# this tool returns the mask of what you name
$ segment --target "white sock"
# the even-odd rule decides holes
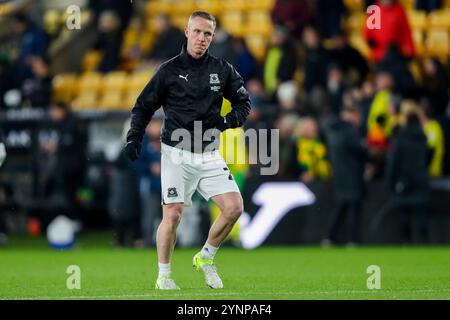
[[[202,249],[200,254],[202,258],[210,259],[214,259],[215,256],[219,248],[211,245],[206,242]]]
[[[171,267],[170,263],[165,264],[161,263],[158,263],[159,271],[158,277],[160,277],[169,276],[171,272]]]

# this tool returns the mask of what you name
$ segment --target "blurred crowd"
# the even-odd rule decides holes
[[[410,222],[413,216],[418,221],[419,233],[424,242],[427,238],[426,217],[430,179],[442,178],[450,173],[449,149],[446,140],[450,134],[449,73],[449,58],[429,56],[417,59],[410,26],[402,5],[394,0],[365,1],[366,6],[377,4],[381,10],[383,24],[380,30],[364,27],[363,36],[370,49],[368,57],[352,46],[341,22],[347,11],[342,0],[318,0],[313,2],[304,0],[276,0],[270,16],[274,25],[263,60],[255,58],[244,39],[233,35],[223,28],[219,20],[210,53],[231,62],[243,77],[252,102],[252,110],[244,128],[279,129],[280,136],[279,151],[280,163],[279,178],[291,181],[301,181],[308,185],[318,181],[332,180],[335,187],[336,207],[330,219],[330,227],[322,243],[326,245],[335,242],[340,224],[347,211],[352,227],[347,240],[352,243],[360,243],[359,223],[366,182],[383,180],[392,197],[392,204],[404,217],[404,240],[411,241]],[[100,32],[94,48],[104,52],[97,71],[106,72],[134,66],[156,65],[178,54],[184,41],[183,31],[174,26],[168,16],[160,13],[152,23],[158,35],[147,53],[138,46],[121,47],[125,28],[131,25],[139,29],[144,23],[133,11],[133,5],[127,1],[89,1]],[[22,106],[51,106],[52,78],[46,53],[52,37],[22,13],[15,17],[15,29],[20,35],[19,53],[14,61],[0,56],[0,109],[12,106],[18,100],[11,89],[16,88],[22,98]],[[159,207],[159,149],[158,136],[161,123],[158,119],[149,126],[141,159],[134,165],[119,157],[113,167],[110,208],[111,212],[144,211],[147,245],[153,244],[154,219],[162,214],[154,209]],[[138,234],[143,232],[136,219],[127,221],[113,214],[118,243],[122,243],[127,223]],[[130,201],[132,195],[127,196],[125,185],[134,180],[137,172],[141,198]],[[430,11],[442,8],[442,1],[415,1],[416,9]],[[417,70],[411,68],[411,62],[416,62]],[[131,203],[139,204],[140,208],[132,208]],[[127,176],[131,167],[134,177]],[[70,177],[64,181],[77,181]]]

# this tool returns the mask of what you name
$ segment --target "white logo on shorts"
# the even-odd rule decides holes
[[[186,76],[178,75],[180,76],[178,77],[183,79],[187,81],[185,82],[188,82],[188,78],[187,80],[188,74],[186,74]]]

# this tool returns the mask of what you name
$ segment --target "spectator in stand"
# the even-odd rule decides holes
[[[277,99],[280,113],[285,113],[290,112],[299,114],[299,104],[298,87],[296,81],[288,81],[282,83],[278,86],[276,96],[277,94]]]
[[[399,49],[402,56],[409,59],[415,56],[415,48],[410,27],[404,8],[395,0],[379,0],[376,4],[380,9],[380,29],[374,28],[369,24],[365,24],[364,36],[371,50],[373,60],[378,63],[384,58],[391,44],[395,44]]]
[[[375,94],[375,86],[373,82],[369,80],[365,80],[361,87],[361,99],[359,102],[361,113],[362,119],[361,132],[363,136],[367,136],[367,126],[370,108],[373,102]]]
[[[423,10],[429,12],[436,10],[438,10],[442,8],[442,0],[416,0],[415,2],[415,6],[416,10]]]
[[[376,74],[376,93],[375,95],[369,111],[367,123],[368,138],[368,142],[370,146],[383,149],[387,149],[388,145],[388,140],[392,133],[393,128],[395,124],[395,112],[390,109],[390,105],[392,97],[393,80],[391,74],[385,71],[381,71]]]
[[[391,73],[393,80],[393,92],[402,96],[406,98],[417,98],[418,91],[419,91],[414,78],[408,66],[407,61],[400,53],[396,44],[391,43],[385,55],[380,62],[377,67],[377,69],[385,70]]]
[[[293,133],[295,129],[296,124],[299,118],[295,113],[287,112],[280,115],[275,122],[275,128],[279,130],[279,148],[276,150],[272,150],[272,152],[278,152],[279,164],[279,170],[277,174],[277,177],[291,181],[298,179],[298,166],[295,160],[295,138],[293,137]]]
[[[450,100],[450,78],[448,73],[445,68],[439,60],[435,58],[426,58],[424,61],[424,76],[422,90],[423,94],[428,100],[433,113],[437,118],[443,118]]]
[[[143,140],[143,149],[140,156],[136,162],[136,167],[138,171],[139,179],[139,185],[142,211],[141,222],[142,238],[146,247],[152,246],[156,246],[156,230],[162,217],[162,209],[160,204],[161,200],[161,149],[160,134],[162,123],[162,119],[153,119],[147,127]]]
[[[94,44],[94,49],[101,51],[103,55],[102,60],[98,68],[102,72],[109,72],[118,68],[120,61],[119,55],[122,42],[122,32],[120,28],[120,21],[117,14],[111,10],[107,10],[100,14],[98,30],[99,28],[99,36],[95,45]]]
[[[182,46],[185,41],[185,37],[181,30],[171,24],[170,18],[164,14],[160,14],[155,16],[153,22],[153,28],[157,35],[155,42],[151,51],[149,55],[150,60],[152,60],[154,64],[158,64],[162,62],[172,58],[179,54]]]
[[[339,65],[330,64],[328,69],[327,82],[327,91],[331,113],[336,116],[339,116],[342,106],[343,94],[345,90],[344,77],[343,73]]]
[[[331,61],[339,65],[343,72],[347,85],[351,86],[356,85],[360,86],[365,79],[369,71],[368,65],[366,59],[361,55],[359,51],[354,48],[349,44],[347,36],[343,30],[337,29],[333,35],[332,39],[334,48],[329,51]]]
[[[255,59],[249,50],[244,39],[242,38],[232,38],[232,45],[234,53],[235,58],[234,59],[235,63],[234,66],[241,76],[243,77],[244,83],[246,83],[250,80],[256,78],[257,74],[257,63]]]
[[[216,57],[221,58],[225,60],[235,66],[236,61],[235,60],[235,52],[233,42],[234,37],[224,29],[223,29],[221,25],[220,20],[216,19],[216,24],[215,35],[213,39],[209,48],[210,54]]]
[[[421,104],[421,108],[418,114],[425,134],[427,139],[428,147],[431,153],[430,157],[429,170],[429,176],[432,178],[438,178],[442,177],[443,171],[443,163],[445,152],[445,142],[443,130],[440,123],[435,119],[433,118],[433,114],[428,99],[422,99]]]
[[[306,51],[304,65],[304,88],[307,93],[309,93],[314,89],[318,87],[325,89],[326,87],[328,66],[330,62],[330,58],[328,53],[321,44],[321,40],[317,31],[313,26],[307,26],[303,32],[303,42]]]
[[[338,232],[343,221],[345,220],[344,215],[347,211],[350,224],[350,233],[346,240],[351,244],[356,244],[361,241],[360,234],[360,225],[361,207],[365,188],[363,176],[368,155],[362,138],[359,134],[359,127],[361,124],[361,117],[358,109],[347,107],[341,111],[341,118],[332,123],[330,127],[327,131],[327,139],[333,177],[333,181],[335,193],[336,205],[326,239],[322,240],[322,245],[327,246],[334,243],[338,240]]]
[[[44,31],[31,21],[29,17],[22,13],[17,13],[14,17],[14,27],[16,32],[20,35],[19,52],[15,62],[14,63],[14,67],[16,79],[16,85],[21,86],[21,82],[25,79],[32,77],[31,62],[31,58],[34,56],[42,56],[46,54],[49,44],[49,40]]]
[[[327,150],[325,145],[321,140],[319,134],[319,130],[317,122],[313,117],[303,117],[297,122],[294,134],[296,140],[295,143],[295,154],[294,152],[299,173],[299,177],[301,181],[307,184],[313,183],[314,181],[328,179],[330,176],[330,165],[328,159]]]
[[[320,32],[322,38],[327,39],[332,37],[335,30],[339,30],[341,27],[341,22],[342,18],[346,11],[343,0],[318,0],[316,3],[316,16],[319,24],[319,28]]]
[[[276,0],[275,4],[271,12],[271,16],[273,24],[282,26],[286,28],[294,38],[301,39],[303,30],[303,28],[311,22],[312,16],[309,3],[307,0]]]
[[[22,94],[24,102],[24,106],[43,108],[47,108],[50,104],[52,95],[52,77],[50,73],[50,69],[49,62],[48,58],[41,56],[36,56],[31,58],[31,64],[33,75],[33,77],[28,79],[24,80],[22,87]]]
[[[387,157],[386,178],[388,188],[392,195],[393,205],[402,215],[402,237],[404,242],[409,243],[414,239],[411,233],[411,225],[413,220],[416,220],[417,231],[421,242],[426,242],[428,238],[426,208],[429,196],[428,155],[427,139],[422,129],[418,116],[415,112],[409,112],[405,115],[406,121],[400,127],[395,136]]]
[[[271,38],[271,42],[266,54],[264,65],[264,85],[265,89],[269,95],[273,95],[276,91],[278,85],[283,82],[292,80],[297,66],[297,57],[295,48],[287,30],[283,27],[279,26],[275,26]]]
[[[117,15],[120,21],[120,27],[121,31],[125,30],[129,23],[133,15],[133,7],[135,2],[131,1],[115,0],[89,0],[89,8],[93,9],[95,22],[97,23],[100,18],[101,14],[105,11],[110,10],[114,11]]]

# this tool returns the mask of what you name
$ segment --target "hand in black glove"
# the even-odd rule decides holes
[[[222,132],[223,131],[231,127],[229,125],[226,121],[226,118],[221,116],[219,115],[221,114],[218,114],[214,116],[209,123],[210,123],[210,127],[215,128],[216,128]]]
[[[141,145],[139,142],[135,141],[128,141],[124,149],[124,152],[128,158],[132,161],[133,161],[137,160],[141,151]]]

